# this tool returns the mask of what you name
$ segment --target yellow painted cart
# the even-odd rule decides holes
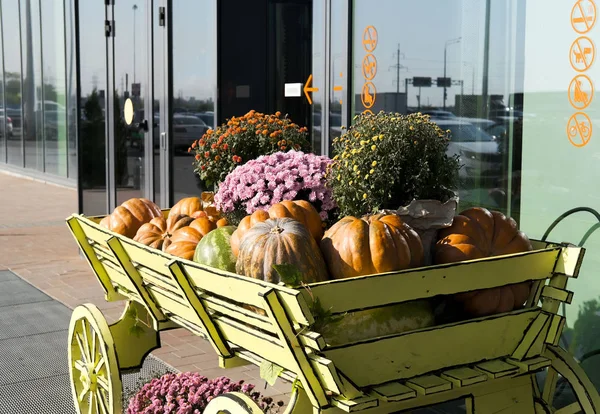
[[[108,301],[125,300],[127,304],[120,320],[110,326],[94,304],[81,305],[74,310],[69,329],[69,352],[71,383],[75,405],[79,413],[121,413],[121,371],[140,367],[146,355],[160,346],[159,331],[180,326],[207,339],[213,346],[223,368],[269,362],[284,369],[280,376],[294,382],[294,390],[286,412],[300,413],[388,413],[414,409],[456,399],[465,399],[468,413],[600,413],[600,396],[572,356],[558,345],[565,319],[557,313],[561,303],[571,303],[573,295],[566,287],[568,280],[577,277],[585,249],[569,245],[534,242],[534,251],[492,258],[314,284],[308,288],[293,289],[217,270],[171,256],[109,231],[98,224],[102,217],[73,215],[66,221],[104,290]],[[323,309],[330,309],[334,314],[527,281],[534,280],[534,288],[526,308],[512,312],[334,346],[328,345],[321,335],[311,330],[315,322],[312,304],[318,299]],[[212,400],[205,412],[255,413],[261,410],[243,394],[231,393]],[[577,401],[558,410],[553,404],[558,381],[569,382]],[[536,373],[546,371],[545,379],[538,384]],[[263,309],[263,313],[251,312],[252,307]]]

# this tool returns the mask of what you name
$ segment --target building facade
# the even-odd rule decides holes
[[[194,174],[187,147],[210,127],[251,110],[287,113],[297,124],[309,126],[315,151],[329,155],[331,142],[361,111],[425,112],[452,135],[449,152],[462,157],[460,207],[479,206],[499,210],[515,218],[529,237],[584,244],[588,250],[580,279],[571,282],[576,301],[564,311],[567,327],[563,345],[576,354],[596,385],[600,387],[600,283],[595,274],[600,265],[600,195],[596,180],[600,179],[600,138],[593,132],[600,119],[600,102],[593,93],[600,71],[594,42],[600,34],[595,0],[455,0],[111,0],[0,0],[1,22],[0,167],[78,187],[81,213],[102,215],[130,197],[148,197],[166,208],[185,196],[198,194],[204,187]]]

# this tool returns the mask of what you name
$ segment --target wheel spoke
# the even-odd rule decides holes
[[[90,342],[88,336],[88,326],[90,325],[83,322],[83,335],[85,343],[88,360],[88,362],[93,362],[93,356],[90,352],[91,346],[90,347]]]
[[[95,402],[94,404],[95,397],[95,393],[93,392],[91,393],[90,394],[90,399],[88,409],[88,414],[94,414],[94,410]]]
[[[92,337],[92,349],[91,354],[94,364],[96,364],[96,347],[97,335],[95,330],[93,329],[91,329]]]
[[[76,369],[83,373],[87,371],[87,368],[83,361],[78,360],[76,361],[75,361],[74,365]]]
[[[80,351],[81,358],[83,359],[83,362],[87,364],[88,363],[87,354],[84,348],[83,341],[83,340],[81,337],[80,333],[76,332],[75,335]]]
[[[101,389],[97,389],[96,391],[97,395],[96,396],[96,400],[98,401],[98,405],[100,408],[99,413],[100,411],[104,414],[108,414],[108,407],[106,406],[106,402],[105,398],[102,394]]]
[[[542,395],[542,399],[551,407],[554,400],[554,396],[557,384],[558,378],[558,373],[554,368],[550,367],[547,370],[547,375],[544,384]]]
[[[94,369],[94,373],[97,374],[98,374],[101,369],[102,369],[105,364],[105,361],[104,356],[101,355],[100,359],[97,364],[95,368]]]
[[[83,384],[83,389],[79,395],[78,398],[79,402],[82,402],[84,399],[89,390],[89,386],[87,384]]]
[[[102,388],[108,392],[110,392],[109,386],[109,382],[106,378],[102,376],[98,376],[97,379],[97,384],[101,386]]]

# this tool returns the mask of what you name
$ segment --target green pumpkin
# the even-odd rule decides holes
[[[230,240],[231,236],[237,227],[233,226],[224,226],[211,231],[201,239],[197,246],[193,257],[193,261],[207,266],[235,273],[236,259],[231,249]]]
[[[388,335],[396,334],[432,326],[435,324],[434,314],[431,304],[426,300],[418,300],[413,302],[402,303],[374,309],[364,310],[347,313],[340,319],[326,322],[323,328],[319,330],[328,345],[333,346],[341,345]]]

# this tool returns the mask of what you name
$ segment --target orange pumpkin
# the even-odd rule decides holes
[[[164,249],[171,244],[171,237],[174,232],[189,225],[195,220],[187,215],[171,215],[166,219],[163,217],[157,217],[153,219],[148,223],[142,225],[135,235],[134,240],[157,249]]]
[[[113,212],[101,220],[100,225],[107,228],[112,231],[130,238],[134,237],[139,229],[142,225],[149,222],[156,217],[162,217],[162,212],[158,205],[147,199],[143,198],[131,198],[115,208]]]
[[[475,207],[465,210],[455,217],[452,225],[439,231],[438,240],[434,249],[434,263],[441,264],[528,251],[533,249],[527,236],[519,230],[515,221],[501,213],[496,211],[491,212],[484,208]],[[522,306],[529,296],[531,285],[530,281],[516,284],[458,294],[453,297],[462,304],[465,311],[474,316],[482,316],[511,311]]]
[[[268,211],[258,210],[251,215],[244,217],[230,239],[233,253],[237,256],[240,243],[246,232],[256,224],[264,221],[268,219],[283,218],[292,218],[306,226],[315,241],[319,242],[323,235],[323,225],[319,214],[312,204],[304,200],[295,200],[293,201],[285,200],[270,207]]]
[[[194,213],[203,210],[203,204],[202,200],[198,197],[188,197],[182,199],[175,204],[171,209],[168,216],[185,215],[192,217]]]
[[[303,277],[303,282],[308,283],[323,281],[328,279],[326,266],[317,243],[303,224],[291,218],[276,218],[255,224],[245,235],[242,241],[236,264],[236,272],[250,277],[274,283],[280,283],[280,275],[273,269],[273,265],[280,264],[295,265]]]
[[[207,218],[205,216],[194,220],[187,226],[175,231],[171,236],[171,243],[164,250],[165,252],[188,260],[192,260],[195,250],[197,245],[203,237],[216,228],[216,224]]]
[[[377,214],[358,218],[352,216],[344,217],[332,226],[325,234],[321,242],[321,248],[331,276],[336,279],[401,270],[419,266],[423,264],[424,255],[421,240],[416,232],[396,215]]]

